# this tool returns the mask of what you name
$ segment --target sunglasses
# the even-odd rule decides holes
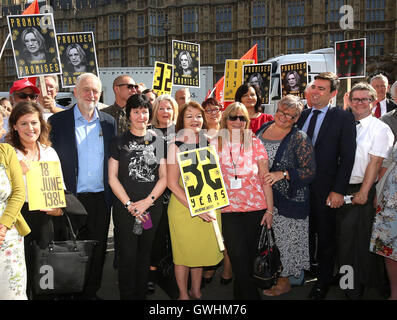
[[[17,96],[21,99],[27,99],[28,97],[32,100],[36,100],[38,97],[38,95],[36,94],[19,93],[15,93],[16,97]]]
[[[232,121],[236,121],[238,118],[241,122],[245,122],[247,121],[245,117],[243,116],[230,116],[229,114],[228,119],[228,120]]]
[[[137,90],[139,86],[136,84],[118,84],[117,86],[121,87],[122,86],[126,86],[129,90],[133,89]]]

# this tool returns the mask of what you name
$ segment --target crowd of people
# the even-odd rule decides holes
[[[306,104],[295,95],[286,95],[279,101],[274,116],[263,112],[260,87],[253,83],[242,84],[237,90],[234,102],[225,108],[213,97],[201,102],[191,101],[189,90],[184,87],[172,95],[158,95],[152,90],[145,88],[128,75],[117,76],[113,81],[114,104],[104,108],[97,108],[103,85],[95,74],[84,73],[77,78],[74,94],[78,103],[66,109],[56,104],[55,98],[59,89],[57,77],[45,76],[46,94],[41,93],[36,85],[26,80],[16,80],[10,90],[10,99],[0,98],[0,137],[4,135],[0,148],[0,299],[42,299],[47,297],[33,294],[31,245],[34,241],[43,249],[53,240],[65,240],[63,208],[29,211],[26,178],[32,161],[55,161],[61,163],[63,188],[74,195],[87,211],[85,216],[69,216],[80,240],[97,240],[83,292],[69,296],[75,299],[96,300],[101,284],[111,215],[113,220],[115,251],[113,266],[117,269],[120,300],[142,300],[156,289],[158,269],[169,241],[172,252],[175,280],[180,300],[202,299],[201,287],[211,282],[216,269],[223,263],[221,282],[225,286],[233,282],[233,299],[260,300],[262,295],[250,276],[262,227],[273,228],[283,268],[275,286],[261,291],[264,296],[278,296],[291,291],[295,280],[313,277],[317,279],[310,292],[310,299],[325,299],[342,266],[352,266],[354,285],[342,288],[349,299],[361,299],[366,289],[375,288],[386,298],[397,300],[397,213],[396,209],[397,175],[396,163],[397,105],[386,96],[390,88],[387,77],[380,74],[371,78],[369,83],[356,83],[344,97],[344,107],[333,106],[340,84],[338,77],[330,71],[316,75],[305,91]],[[217,153],[229,202],[228,206],[192,217],[178,162],[178,153],[212,145]],[[219,224],[224,239],[225,251],[220,251],[211,221]],[[391,88],[392,99],[397,99],[397,81]]]

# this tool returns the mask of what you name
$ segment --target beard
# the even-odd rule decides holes
[[[85,110],[85,111],[89,112],[93,110],[96,106],[98,101],[93,101],[87,102],[89,101],[83,100],[82,99],[77,101],[78,106]]]

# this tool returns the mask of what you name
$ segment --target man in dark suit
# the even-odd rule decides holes
[[[371,78],[370,83],[372,87],[376,90],[377,94],[377,99],[374,104],[373,113],[375,117],[379,118],[391,111],[397,108],[397,104],[394,103],[393,100],[387,99],[386,94],[390,88],[389,82],[387,77],[382,74],[378,74]]]
[[[355,159],[356,139],[356,129],[353,115],[340,108],[330,106],[330,100],[336,96],[339,85],[339,79],[334,73],[326,72],[316,76],[310,90],[311,109],[304,110],[297,124],[299,128],[306,132],[311,139],[315,149],[316,165],[316,176],[310,187],[311,207],[309,229],[311,234],[317,233],[318,239],[318,274],[317,281],[308,297],[315,299],[324,299],[333,279],[333,274],[336,252],[336,237],[335,233],[336,223],[335,209],[340,207],[344,202],[344,198]]]
[[[107,237],[110,219],[110,211],[113,195],[108,184],[108,148],[109,142],[116,132],[116,125],[113,117],[98,110],[97,106],[101,92],[101,81],[95,74],[85,73],[77,78],[74,93],[78,103],[70,109],[53,115],[48,119],[52,127],[51,135],[52,145],[57,152],[61,162],[66,189],[76,195],[85,208],[88,214],[83,221],[79,220],[74,221],[78,229],[78,239],[84,239],[97,240],[99,243],[94,250],[91,268],[82,299],[97,299],[96,292],[100,289],[107,242]]]

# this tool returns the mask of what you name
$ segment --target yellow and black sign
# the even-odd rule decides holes
[[[186,195],[189,203],[190,215],[194,216],[229,205],[229,202],[219,162],[219,158],[213,146],[211,146],[178,153],[178,161],[185,190]]]
[[[175,66],[173,80],[173,84],[176,85],[186,87],[193,87],[200,88],[200,45],[195,43],[185,42],[176,40],[172,40],[172,46],[173,50],[172,63]]]
[[[234,101],[236,92],[238,88],[242,85],[243,81],[243,66],[245,65],[252,64],[256,61],[252,60],[230,59],[226,59],[225,66],[224,90],[224,101]]]
[[[74,87],[78,76],[88,72],[99,76],[94,36],[93,32],[81,32],[77,33],[65,33],[57,34],[57,41],[61,60],[62,72],[61,82],[63,88]]]
[[[42,75],[57,74],[61,73],[60,61],[59,57],[53,18],[53,14],[24,15],[15,15],[7,16],[8,25],[11,37],[11,41],[17,72],[18,78],[33,77]]]
[[[172,88],[172,76],[173,66],[170,64],[165,63],[156,61],[155,63],[154,72],[153,83],[152,88],[157,94],[159,96],[163,94],[171,94]]]
[[[252,85],[256,85],[260,88],[261,92],[262,104],[270,104],[270,98],[271,76],[271,64],[252,64],[243,66],[243,82],[248,83]]]
[[[30,163],[29,170],[26,174],[27,188],[28,194],[29,210],[35,210],[57,208],[65,207],[66,205],[60,163],[56,161],[34,161]]]
[[[308,71],[307,62],[298,62],[295,63],[280,65],[280,69],[281,77],[280,77],[282,92],[282,97],[291,94],[299,97],[304,100],[304,92],[308,83]]]

